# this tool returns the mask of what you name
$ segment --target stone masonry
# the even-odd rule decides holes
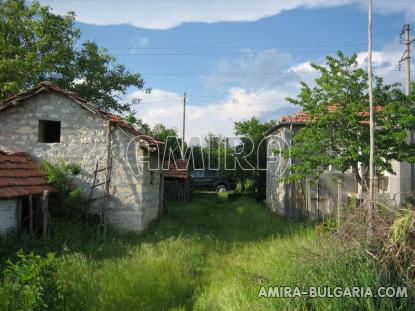
[[[0,150],[11,152],[26,151],[39,160],[44,159],[56,164],[61,159],[67,162],[80,164],[82,171],[75,181],[83,188],[85,193],[89,193],[92,182],[94,170],[97,160],[100,168],[106,167],[107,155],[107,136],[108,120],[104,119],[99,113],[94,113],[83,107],[75,101],[58,93],[50,92],[42,92],[15,106],[0,112]],[[130,163],[137,163],[137,156],[144,157],[157,161],[157,153],[151,153],[145,148],[138,147],[133,133],[124,128],[113,124],[112,131],[112,153],[113,161],[112,180],[110,189],[111,201],[108,216],[109,223],[119,228],[138,232],[143,230],[157,217],[160,204],[160,171],[155,171],[150,172],[148,166],[143,163],[134,166]],[[48,143],[38,142],[39,120],[61,121],[61,138],[59,143]],[[95,203],[94,208],[98,210],[104,199]],[[100,181],[104,181],[105,173],[99,176]],[[98,192],[94,196],[103,195]]]

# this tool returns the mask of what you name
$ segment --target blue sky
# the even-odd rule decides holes
[[[137,115],[152,125],[159,122],[179,128],[181,123],[181,104],[183,91],[188,93],[188,136],[202,136],[210,132],[219,134],[232,135],[233,122],[256,116],[263,120],[278,119],[281,115],[299,110],[286,102],[285,97],[297,95],[300,81],[312,82],[316,76],[309,66],[310,61],[322,63],[325,55],[341,50],[349,54],[358,53],[360,66],[365,66],[367,43],[367,22],[366,1],[360,0],[300,0],[224,1],[214,0],[203,2],[186,0],[156,1],[91,1],[70,0],[66,1],[46,0],[40,2],[51,5],[59,14],[73,9],[77,14],[77,22],[82,32],[82,39],[94,41],[106,48],[132,71],[142,73],[147,86],[153,88],[152,95],[131,88],[129,96],[142,98],[142,103],[136,107]],[[405,75],[395,70],[404,48],[399,43],[399,35],[405,22],[413,22],[415,18],[415,3],[411,0],[374,0],[375,5],[374,28],[374,56],[376,73],[385,77],[388,82],[400,82]]]

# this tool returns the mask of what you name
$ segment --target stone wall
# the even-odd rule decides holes
[[[157,218],[160,211],[163,193],[161,193],[162,188],[160,182],[161,184],[161,171],[157,169],[161,163],[159,162],[159,158],[155,152],[150,154],[142,150],[145,154],[145,158],[149,160],[148,162],[142,163],[142,167],[144,176],[143,189],[143,221],[147,227],[153,220]]]
[[[13,152],[26,151],[39,160],[44,159],[54,163],[62,159],[66,161],[80,164],[82,171],[75,181],[89,194],[94,172],[97,161],[100,168],[106,167],[107,147],[107,121],[100,116],[85,109],[70,99],[55,93],[43,93],[29,99],[28,102],[6,110],[0,113],[0,150]],[[111,188],[111,202],[108,215],[110,223],[119,228],[136,231],[142,231],[152,219],[148,216],[143,220],[144,210],[158,209],[158,206],[143,206],[143,193],[144,175],[136,174],[129,163],[135,155],[128,151],[136,148],[135,143],[129,144],[135,136],[127,130],[113,126],[112,137],[113,143],[112,147],[113,165]],[[38,134],[39,120],[61,121],[61,143],[46,143],[38,142]],[[93,211],[99,211],[105,200],[98,200],[94,205]],[[93,196],[101,196],[104,189],[103,185]],[[99,181],[105,181],[105,172],[98,174]],[[150,187],[149,191],[156,190]],[[157,210],[152,213],[157,215]]]
[[[11,230],[13,230],[17,228],[17,219],[16,210],[17,204],[16,200],[12,199],[8,200],[0,200],[0,233],[6,233]]]

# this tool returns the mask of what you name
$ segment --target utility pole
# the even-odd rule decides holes
[[[406,48],[404,53],[399,62],[399,68],[402,62],[406,62],[406,78],[405,82],[406,88],[406,95],[409,96],[410,94],[410,85],[411,81],[410,68],[410,63],[411,59],[410,48],[411,43],[415,41],[415,39],[411,41],[410,34],[410,26],[409,24],[405,24],[402,31],[400,36],[401,40],[401,44],[403,35],[405,39],[405,43]]]
[[[411,43],[415,42],[415,40],[411,40],[410,31],[410,24],[405,24],[400,35],[400,40],[401,44],[405,44],[405,50],[399,62],[399,71],[401,68],[401,63],[406,61],[406,79],[405,77],[406,96],[410,96],[411,80],[411,67],[410,69],[411,61],[411,50],[410,52]],[[414,163],[410,163],[411,173],[411,189],[414,189],[415,183],[415,168]],[[409,133],[410,137],[410,143],[413,144],[414,142],[414,131],[410,129]]]
[[[185,132],[186,114],[186,101],[187,97],[185,92],[184,94],[183,103],[183,119],[182,136],[181,149],[182,159],[186,158],[185,157],[185,151],[184,147],[185,137]]]
[[[368,88],[370,115],[370,147],[369,170],[369,191],[368,224],[368,237],[369,241],[372,241],[375,233],[375,216],[376,212],[375,193],[375,184],[374,186],[375,178],[375,167],[374,163],[375,141],[375,122],[374,118],[373,95],[373,87],[372,64],[372,22],[373,0],[369,0],[368,21]]]

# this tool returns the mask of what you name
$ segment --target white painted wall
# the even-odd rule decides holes
[[[2,234],[6,233],[11,230],[13,230],[17,228],[17,221],[16,208],[17,204],[15,199],[12,199],[8,200],[0,200],[0,234]]]

